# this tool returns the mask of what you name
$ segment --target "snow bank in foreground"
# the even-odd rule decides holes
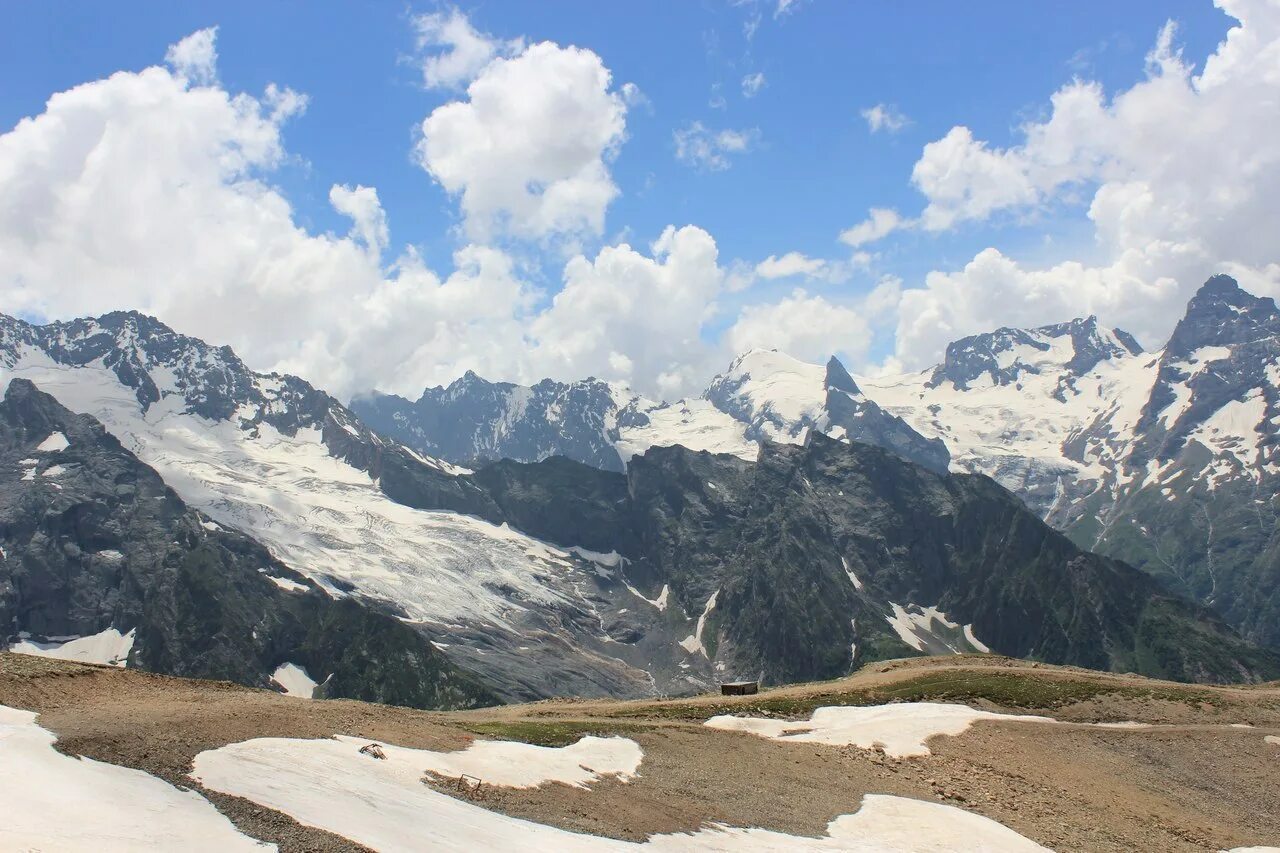
[[[1045,850],[995,821],[953,807],[891,796],[867,795],[859,812],[832,820],[825,838],[805,838],[759,829],[712,827],[695,833],[656,836],[640,844],[575,833],[497,813],[435,791],[420,782],[422,765],[405,759],[416,751],[384,746],[387,758],[381,761],[358,753],[359,741],[345,738],[336,740],[256,739],[197,754],[192,776],[211,789],[238,796],[286,813],[304,825],[321,828],[385,853],[396,851],[460,851],[493,850],[550,851],[557,853],[628,851],[682,852],[728,850],[751,852],[761,851],[949,851],[962,848],[1003,853]],[[538,753],[517,750],[517,763]]]
[[[582,788],[602,777],[611,776],[626,782],[635,777],[644,754],[639,744],[627,738],[586,736],[570,746],[554,748],[504,741],[478,741],[460,752],[430,752],[384,746],[389,761],[401,753],[420,770],[427,770],[442,777],[455,777],[464,774],[478,778],[489,784],[517,788],[530,788],[553,781]]]
[[[1056,723],[1048,717],[999,714],[974,709],[961,705],[937,703],[904,703],[862,707],[823,707],[815,710],[810,721],[790,721],[721,715],[707,720],[704,725],[719,729],[746,732],[773,739],[857,746],[866,749],[880,744],[888,755],[900,757],[931,754],[925,742],[934,735],[958,735],[964,732],[977,720],[990,720]]]
[[[110,851],[128,850],[241,851],[276,850],[241,833],[206,800],[193,791],[182,791],[142,771],[65,755],[54,749],[55,735],[35,724],[36,714],[0,706],[0,811],[0,846],[7,850]]]
[[[135,629],[123,635],[115,628],[109,628],[97,634],[83,637],[62,638],[46,642],[38,642],[25,637],[10,645],[10,652],[82,662],[124,667],[135,640]]]

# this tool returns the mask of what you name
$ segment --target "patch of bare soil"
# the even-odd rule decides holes
[[[481,735],[551,743],[571,742],[585,732],[622,734],[639,742],[646,751],[639,777],[630,783],[603,781],[586,790],[555,784],[527,791],[484,787],[476,805],[563,828],[632,840],[720,823],[820,837],[834,817],[856,811],[865,793],[885,793],[943,802],[986,815],[1047,846],[1061,850],[1211,850],[1280,842],[1280,813],[1274,796],[1280,773],[1280,749],[1264,743],[1264,735],[1280,733],[1280,686],[1208,688],[989,658],[926,659],[878,665],[838,681],[781,688],[750,697],[709,696],[666,701],[626,702],[560,700],[459,713],[433,713],[344,701],[307,701],[231,685],[0,654],[0,703],[40,712],[39,723],[57,734],[62,751],[139,768],[186,787],[192,758],[200,751],[255,737],[322,737],[344,734],[421,748],[457,750]],[[892,760],[876,750],[782,742],[702,727],[701,720],[715,713],[744,713],[804,718],[814,705],[896,700],[960,701],[993,710],[1039,713],[1077,722],[1132,720],[1165,724],[1152,730],[984,721],[959,737],[935,737],[927,757]],[[245,832],[291,850],[353,850],[358,846],[238,798],[204,793]],[[435,787],[462,797],[447,779]]]

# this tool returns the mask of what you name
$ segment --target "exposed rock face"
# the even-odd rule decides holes
[[[619,404],[611,385],[592,379],[567,384],[544,380],[531,387],[485,381],[470,371],[447,387],[428,388],[416,402],[396,396],[376,394],[354,400],[351,407],[374,429],[425,454],[463,463],[506,458],[530,462],[556,455],[565,456],[605,470],[621,471],[624,463],[615,446],[618,440],[617,419]]]
[[[1100,329],[1095,315],[1084,319],[1027,330],[1007,327],[992,332],[963,338],[948,345],[944,361],[933,370],[927,387],[937,387],[945,382],[960,390],[967,390],[970,385],[985,378],[995,385],[1017,384],[1026,374],[1040,375],[1047,369],[1061,368],[1064,380],[1070,376],[1084,376],[1103,360],[1141,354],[1143,350],[1132,336],[1119,329],[1108,330]],[[1054,357],[1064,344],[1069,346],[1069,358]]]
[[[635,514],[652,574],[667,583],[688,612],[714,601],[701,644],[719,641],[718,655],[731,669],[782,681],[830,677],[846,670],[851,662],[898,655],[931,644],[971,649],[974,638],[1000,653],[1105,669],[1129,670],[1193,680],[1257,678],[1278,670],[1275,656],[1252,649],[1206,611],[1163,593],[1154,581],[1125,564],[1085,552],[1030,514],[1021,502],[984,477],[938,475],[873,446],[839,443],[815,432],[805,447],[767,444],[758,465],[673,448],[653,449],[629,467]],[[944,616],[910,620],[930,608]],[[914,638],[911,624],[926,627]]]
[[[1098,488],[1078,504],[1063,509],[1051,519],[1088,547],[1126,559],[1165,581],[1172,589],[1217,607],[1248,639],[1280,647],[1280,553],[1276,544],[1280,523],[1277,418],[1280,414],[1280,313],[1271,299],[1250,296],[1227,276],[1215,276],[1200,289],[1156,363],[1153,386],[1139,406],[1109,408],[1070,441],[1067,451],[1086,461],[1097,459],[1107,463]]]
[[[266,688],[276,667],[289,662],[305,669],[321,684],[321,695],[436,708],[461,708],[492,702],[495,697],[476,680],[449,663],[422,634],[352,598],[334,599],[243,534],[223,528],[191,509],[159,478],[91,417],[74,414],[24,380],[13,380],[0,407],[0,535],[5,557],[0,562],[0,633],[7,638],[27,634],[41,638],[95,635],[109,628],[135,635],[127,665],[167,674],[228,680]]]
[[[1227,276],[1214,276],[1199,290],[1163,351],[1146,354],[1124,332],[1100,330],[1092,319],[1032,330],[1005,329],[960,340],[949,347],[946,361],[929,373],[863,382],[864,390],[925,435],[941,437],[951,450],[954,468],[988,474],[1084,547],[1128,561],[1164,581],[1172,590],[1217,608],[1247,639],[1280,647],[1280,553],[1277,549],[1277,417],[1280,413],[1280,313],[1271,299],[1252,297]]]

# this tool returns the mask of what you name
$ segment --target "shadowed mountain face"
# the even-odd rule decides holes
[[[1245,637],[1280,648],[1280,448],[1280,313],[1271,299],[1252,297],[1227,276],[1216,276],[1203,285],[1152,368],[1152,382],[1138,409],[1106,411],[1070,441],[1068,448],[1080,460],[1103,459],[1109,462],[1094,493],[1050,519],[1090,548],[1128,560],[1164,581],[1176,591],[1215,606]]]
[[[425,638],[397,620],[351,598],[334,599],[243,534],[225,529],[194,511],[92,417],[72,413],[26,380],[13,380],[0,407],[0,537],[5,547],[0,566],[0,624],[5,634],[40,638],[90,637],[110,630],[134,637],[126,659],[129,666],[167,674],[228,680],[266,688],[277,667],[294,663],[320,682],[319,695],[437,708],[460,708],[493,702],[492,693],[449,663]]]
[[[985,647],[1015,656],[1186,680],[1252,680],[1280,672],[1277,656],[1250,647],[1208,611],[1163,592],[1157,582],[1124,563],[1085,552],[1031,514],[1021,502],[984,476],[936,474],[871,445],[840,443],[815,432],[804,446],[766,443],[757,463],[675,447],[653,449],[631,461],[626,478],[557,459],[531,465],[500,461],[475,475],[526,531],[555,542],[582,537],[584,527],[622,553],[626,577],[648,599],[667,598],[699,621],[684,643],[722,671],[777,682],[833,677],[869,660],[922,652],[944,653]]]

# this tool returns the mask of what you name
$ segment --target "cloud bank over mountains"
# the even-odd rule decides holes
[[[584,47],[498,38],[479,31],[456,9],[414,19],[422,84],[450,98],[423,117],[411,156],[457,206],[452,270],[431,270],[413,246],[397,242],[375,187],[339,182],[327,192],[331,207],[352,222],[347,233],[318,233],[304,225],[273,176],[298,153],[284,144],[288,123],[307,109],[308,95],[274,84],[259,94],[229,91],[218,79],[216,29],[199,30],[168,49],[164,65],[122,72],[52,95],[43,110],[0,137],[0,311],[57,319],[131,307],[152,313],[182,331],[232,345],[254,367],[294,372],[342,396],[374,388],[411,394],[472,369],[490,378],[520,381],[593,375],[670,397],[691,391],[740,349],[771,345],[812,361],[837,351],[864,370],[878,329],[897,330],[887,367],[921,367],[937,359],[948,341],[998,325],[1036,325],[1093,313],[1158,345],[1198,283],[1224,269],[1257,293],[1280,293],[1272,231],[1280,199],[1280,152],[1270,138],[1280,122],[1280,1],[1217,0],[1239,23],[1199,70],[1181,56],[1172,24],[1156,38],[1141,82],[1110,94],[1095,82],[1076,79],[1052,95],[1045,119],[1024,125],[1017,144],[999,148],[960,125],[924,147],[908,179],[924,200],[918,213],[876,207],[850,228],[831,222],[832,258],[813,257],[781,245],[753,260],[722,259],[714,236],[696,225],[674,222],[647,244],[606,241],[609,208],[621,193],[612,168],[626,153],[628,107],[639,102],[635,83],[616,80],[602,57]],[[990,247],[962,266],[902,282],[876,269],[876,250],[906,230],[922,241],[933,234],[1072,208],[1081,198],[1096,239],[1091,259],[1033,266]],[[673,127],[673,155],[710,172],[747,162],[760,134],[725,140],[699,123]],[[856,269],[867,273],[861,293],[844,286]],[[545,274],[529,274],[530,257],[539,258]]]

